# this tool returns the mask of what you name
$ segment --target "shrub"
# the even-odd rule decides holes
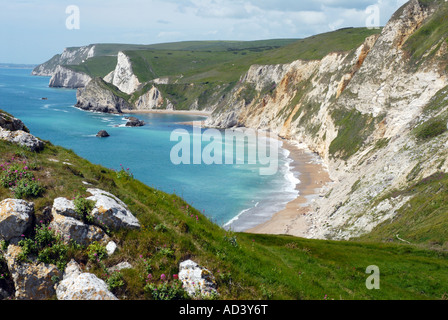
[[[75,211],[79,217],[84,222],[92,222],[93,218],[90,214],[93,209],[95,205],[95,202],[84,198],[78,194],[75,198],[74,201]]]
[[[2,187],[11,189],[13,193],[15,198],[21,199],[31,197],[39,197],[45,190],[35,178],[31,168],[27,165],[26,161],[19,161],[19,159],[13,157],[10,161],[0,164],[0,184]]]
[[[89,260],[94,261],[99,261],[107,257],[108,256],[106,248],[97,242],[93,242],[88,246],[87,251],[89,259]]]
[[[116,271],[111,274],[109,274],[106,280],[106,284],[107,284],[110,291],[114,291],[113,290],[121,287],[125,285],[124,284],[123,276],[120,272]]]
[[[12,192],[14,193],[15,198],[20,199],[22,199],[32,197],[36,198],[37,197],[41,196],[41,195],[44,191],[44,189],[38,182],[34,181],[25,180],[21,180],[12,188]]]
[[[158,284],[154,283],[150,283],[146,284],[144,288],[145,292],[149,292],[154,300],[182,300],[188,298],[187,292],[183,289],[181,281],[174,279],[171,283],[168,281],[164,281]]]

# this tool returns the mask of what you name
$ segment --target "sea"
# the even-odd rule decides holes
[[[180,114],[162,114],[158,113],[133,115],[144,121],[146,126],[133,128],[125,126],[127,115],[119,115],[96,113],[81,110],[74,107],[76,103],[76,89],[49,88],[49,77],[32,76],[29,68],[2,67],[0,71],[0,108],[22,120],[35,136],[74,151],[80,156],[92,162],[114,170],[129,169],[133,176],[147,185],[170,194],[178,195],[218,225],[237,232],[246,230],[269,220],[275,213],[284,209],[287,203],[298,196],[297,186],[300,174],[294,170],[288,151],[282,147],[281,142],[276,146],[264,151],[263,155],[269,154],[271,159],[278,159],[276,165],[278,169],[275,174],[263,175],[260,169],[267,167],[266,163],[244,161],[238,164],[236,149],[222,147],[224,160],[225,152],[230,152],[235,161],[222,161],[222,164],[195,163],[173,163],[172,150],[182,142],[181,138],[173,139],[173,132],[179,132],[190,137],[194,141],[194,135],[202,135],[202,151],[207,145],[205,137],[208,133],[207,128],[197,129],[185,123],[204,120],[205,116]],[[248,138],[243,145],[247,156],[254,147]],[[95,135],[101,130],[105,130],[111,135],[107,138],[99,138]],[[209,139],[215,146],[226,143],[223,138],[221,142],[217,139]],[[224,138],[226,132],[221,131]],[[215,130],[213,138],[217,137]]]

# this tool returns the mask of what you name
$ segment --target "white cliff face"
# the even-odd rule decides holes
[[[114,85],[121,91],[128,94],[131,94],[137,90],[141,83],[139,81],[137,77],[133,72],[132,65],[130,59],[123,52],[119,52],[117,59],[117,64],[113,74],[106,75],[105,81],[112,83]]]
[[[135,104],[136,109],[139,110],[146,110],[159,109],[163,106],[164,100],[160,91],[154,86],[150,89],[150,90],[141,96],[139,98]]]
[[[77,48],[65,48],[62,54],[57,55],[45,63],[38,66],[32,71],[32,75],[41,76],[53,76],[57,71],[57,67],[63,65],[76,65],[81,63],[95,56],[95,45],[90,45]]]
[[[311,150],[320,154],[333,182],[322,189],[318,198],[312,201],[311,211],[307,216],[309,228],[306,236],[312,238],[346,239],[366,234],[383,221],[393,218],[398,210],[409,201],[410,196],[383,197],[409,184],[409,174],[418,163],[421,167],[420,179],[435,173],[438,169],[447,172],[446,134],[426,144],[417,143],[412,130],[422,118],[423,109],[439,91],[448,85],[444,64],[436,58],[443,57],[447,45],[442,45],[434,59],[429,59],[416,68],[411,68],[406,54],[403,50],[403,44],[424,22],[431,12],[420,6],[419,1],[413,0],[389,22],[380,35],[367,38],[364,44],[352,53],[331,53],[319,61],[297,61],[291,64],[274,66],[253,66],[242,79],[241,84],[234,89],[224,108],[216,111],[206,124],[210,126],[227,127],[238,125],[266,130],[305,145]],[[356,125],[352,120],[341,126],[337,124],[335,112],[346,114],[360,114],[371,121],[364,124],[367,135],[355,153],[346,158],[330,153],[330,146],[346,126]],[[248,84],[258,93],[248,105],[239,95]],[[263,92],[268,84],[275,84],[274,90],[267,94]],[[380,148],[377,142],[384,142]]]
[[[72,70],[62,66],[57,66],[55,72],[50,80],[49,87],[56,87],[73,88],[71,89],[78,88],[83,88],[89,83],[92,78],[88,75],[84,73],[80,72],[76,72]]]

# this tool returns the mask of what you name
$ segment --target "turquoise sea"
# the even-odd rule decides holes
[[[0,68],[0,108],[12,114],[23,121],[34,135],[58,145],[74,150],[77,154],[92,162],[112,169],[129,168],[134,177],[150,186],[166,192],[177,194],[218,224],[236,231],[242,231],[267,220],[275,213],[284,208],[285,204],[297,196],[296,185],[299,181],[298,174],[292,171],[287,151],[279,147],[273,151],[278,153],[278,172],[274,175],[260,175],[260,167],[267,167],[261,164],[205,165],[207,164],[176,165],[171,162],[170,155],[171,150],[178,142],[169,140],[173,130],[182,129],[192,133],[192,127],[179,123],[205,119],[201,116],[164,114],[138,114],[138,118],[147,122],[144,127],[134,128],[124,127],[126,121],[122,116],[87,112],[75,108],[77,90],[48,88],[49,77],[31,76],[31,69]],[[108,131],[110,138],[96,138],[96,133],[103,129]]]

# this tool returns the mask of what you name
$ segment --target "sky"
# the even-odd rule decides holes
[[[0,63],[41,64],[67,47],[74,47],[97,43],[118,43],[149,44],[193,40],[254,40],[288,38],[298,39],[346,27],[359,27],[384,26],[393,14],[407,0],[320,0],[312,1],[290,0],[130,0],[123,1],[112,0],[0,0]]]

